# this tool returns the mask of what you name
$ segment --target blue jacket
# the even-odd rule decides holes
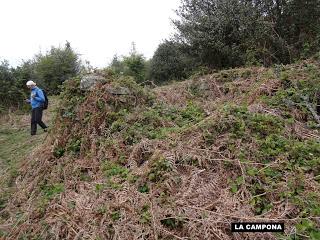
[[[41,107],[44,102],[45,102],[45,98],[42,90],[36,86],[32,88],[30,97],[30,101],[32,109],[39,107]],[[34,96],[34,97],[31,96],[35,95]]]

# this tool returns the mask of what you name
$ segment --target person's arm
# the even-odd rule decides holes
[[[45,102],[45,98],[43,93],[41,89],[38,89],[37,92],[36,96],[34,98],[36,101],[41,102]]]
[[[25,102],[29,104],[31,104],[32,99],[31,95],[30,97],[25,99]]]

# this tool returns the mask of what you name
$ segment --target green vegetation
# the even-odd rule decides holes
[[[314,222],[309,220],[302,220],[297,226],[297,230],[302,234],[309,234],[310,232],[310,239],[315,240],[320,238],[320,233],[319,229],[317,229]]]
[[[134,113],[126,118],[120,118],[111,125],[112,132],[119,131],[123,132],[123,136],[127,144],[132,144],[136,143],[145,137],[149,139],[165,139],[170,133],[177,132],[184,128],[197,123],[204,118],[205,114],[202,108],[193,102],[189,102],[184,108],[177,108],[165,105],[166,104],[158,104],[147,108],[141,111],[141,112],[138,116]]]
[[[171,80],[179,80],[187,78],[190,74],[190,67],[192,63],[190,58],[184,53],[181,45],[175,42],[166,40],[166,41],[160,44],[155,52],[151,61],[150,68],[150,79],[154,80],[157,83],[163,83],[167,82]]]
[[[102,169],[103,170],[106,177],[109,178],[114,177],[112,176],[117,176],[121,178],[127,178],[129,173],[128,169],[117,164],[106,161],[103,166]]]
[[[227,150],[231,151],[235,159],[239,159],[243,164],[245,169],[245,175],[239,175],[234,177],[234,179],[229,179],[230,191],[235,194],[243,187],[247,188],[253,197],[250,202],[256,214],[259,215],[270,211],[273,207],[274,201],[287,199],[300,210],[295,215],[300,218],[313,216],[314,217],[318,216],[320,209],[320,193],[306,194],[306,175],[319,176],[320,172],[320,143],[315,140],[301,140],[292,135],[285,130],[289,124],[286,120],[280,117],[267,114],[253,113],[249,111],[245,106],[240,107],[236,106],[227,106],[222,110],[220,119],[212,124],[202,126],[205,133],[207,144],[212,144],[219,135],[229,133],[230,137],[228,148]],[[310,235],[315,234],[317,230],[312,228],[301,228],[299,224],[297,228],[301,234],[306,234]],[[234,143],[241,141],[241,148],[236,150],[233,146]],[[310,220],[311,227],[316,223]],[[229,164],[225,168],[233,168]],[[214,131],[209,133],[209,129]]]
[[[57,183],[55,184],[45,184],[41,186],[40,187],[42,194],[45,199],[50,200],[54,198],[57,195],[63,192],[64,191],[64,187],[62,183]]]
[[[211,1],[193,0],[183,0],[180,7],[177,12],[179,18],[174,21],[175,26],[179,30],[175,41],[183,43],[185,50],[189,55],[194,57],[202,65],[221,68],[248,65],[270,65],[274,63],[289,63],[297,59],[309,57],[315,54],[319,49],[319,23],[320,9],[317,1],[286,0],[282,1],[255,0],[251,1],[229,0],[215,0]]]
[[[224,203],[237,201],[254,216],[261,218],[279,214],[279,208],[285,204],[289,210],[280,218],[297,220],[289,225],[296,230],[296,235],[317,239],[319,226],[315,219],[320,213],[320,195],[316,188],[320,182],[320,146],[316,121],[307,104],[315,108],[317,102],[318,76],[318,63],[310,61],[297,65],[280,67],[279,79],[274,80],[272,69],[259,69],[259,77],[254,69],[237,69],[227,70],[204,77],[201,83],[193,82],[181,83],[178,94],[187,93],[176,105],[166,101],[161,101],[156,97],[163,93],[139,85],[132,77],[110,74],[104,83],[95,91],[87,93],[79,89],[79,77],[64,82],[60,96],[61,103],[56,111],[49,145],[44,150],[48,166],[44,175],[35,168],[35,173],[28,175],[14,163],[12,168],[6,161],[12,176],[7,178],[7,189],[0,196],[0,209],[4,210],[1,219],[9,219],[10,213],[5,211],[13,203],[9,200],[16,195],[13,189],[15,177],[25,174],[27,183],[36,179],[32,175],[40,176],[34,189],[35,199],[30,212],[23,214],[18,226],[24,225],[23,218],[30,214],[37,219],[45,220],[52,212],[52,206],[63,205],[62,211],[65,215],[77,213],[79,208],[88,213],[88,218],[84,215],[76,218],[106,222],[110,236],[114,236],[117,227],[128,227],[125,221],[144,230],[153,228],[155,222],[159,222],[163,228],[181,237],[189,236],[190,225],[194,224],[201,230],[211,213],[216,214],[212,201],[222,209],[226,209]],[[13,153],[5,152],[17,142],[21,142],[27,130],[9,130],[7,125],[0,131],[6,138],[7,148],[2,149],[10,160]],[[110,87],[126,87],[130,93],[125,95],[110,94]],[[222,102],[211,87],[211,82],[219,85],[219,90],[226,100]],[[203,211],[197,207],[201,201],[211,210]],[[48,234],[24,232],[27,237]],[[82,201],[89,201],[92,207],[82,208]],[[279,238],[290,239],[290,235],[280,234]],[[185,206],[193,207],[192,213],[185,210]],[[20,147],[21,155],[29,147]],[[215,200],[223,193],[223,201]]]
[[[53,48],[44,54],[39,54],[16,68],[11,68],[5,60],[0,65],[0,84],[4,85],[0,93],[0,112],[16,107],[23,111],[7,114],[1,119],[0,134],[0,186],[0,237],[15,239],[75,239],[79,238],[106,239],[198,239],[233,238],[226,224],[235,219],[247,220],[280,219],[286,223],[286,233],[273,235],[280,239],[319,239],[320,191],[320,143],[319,138],[320,88],[319,55],[290,65],[281,65],[312,56],[319,51],[320,8],[312,1],[285,0],[279,1],[201,0],[182,0],[174,24],[178,32],[173,39],[160,44],[152,59],[148,60],[136,51],[134,43],[128,56],[115,57],[109,66],[101,70],[84,67],[68,42],[64,47]],[[34,80],[51,93],[59,93],[60,105],[53,111],[48,109],[50,133],[29,137],[29,116],[24,115],[21,101],[29,94],[22,89],[29,78]],[[80,90],[81,75],[93,72],[104,79],[91,91]],[[189,80],[162,87],[154,86],[173,80],[181,80],[191,76]],[[53,109],[57,100],[53,98],[48,108]],[[246,65],[251,68],[226,69]],[[238,238],[249,238],[240,232]],[[257,238],[271,237],[263,234]],[[262,66],[273,66],[267,69]]]
[[[12,106],[22,108],[24,104],[25,105],[23,101],[24,99],[27,95],[26,87],[25,87],[22,79],[17,79],[17,74],[19,77],[19,73],[9,66],[9,64],[7,61],[3,60],[0,64],[0,83],[2,87],[1,86],[0,95],[0,113],[2,113],[6,112],[8,106]]]
[[[126,76],[130,76],[134,78],[136,82],[141,83],[147,80],[147,76],[149,65],[148,61],[147,61],[143,55],[138,53],[135,46],[135,43],[132,43],[132,47],[130,52],[128,56],[123,56],[120,58],[116,55],[114,56],[112,61],[110,65],[108,66],[107,70],[111,70],[114,73],[119,76],[123,75]]]
[[[119,57],[115,55],[111,63],[105,68],[105,72],[119,76],[130,76],[140,84],[162,84],[174,80],[180,80],[185,79],[193,74],[209,73],[216,69],[222,69],[241,66],[271,66],[275,64],[286,64],[318,55],[320,50],[319,46],[320,32],[319,28],[320,10],[318,1],[284,0],[280,1],[256,0],[249,1],[235,0],[215,0],[211,1],[193,0],[183,0],[176,12],[178,16],[173,22],[178,31],[172,39],[163,41],[158,47],[151,59],[147,59],[137,51],[134,42],[128,55]],[[82,74],[90,73],[94,70],[87,60],[85,65],[80,60],[79,55],[72,48],[70,43],[66,42],[64,47],[53,47],[44,54],[40,53],[15,68],[9,66],[8,62],[3,60],[0,65],[0,83],[2,87],[0,91],[0,111],[6,111],[9,106],[21,109],[24,105],[23,100],[28,94],[25,88],[26,81],[31,79],[37,81],[38,85],[52,94],[60,93],[60,87],[64,81]],[[281,77],[284,81],[288,73],[282,73]],[[293,89],[287,89],[288,93]]]
[[[178,219],[173,217],[167,216],[167,218],[162,220],[161,219],[161,224],[168,228],[172,230],[175,229],[181,229],[183,226],[184,221],[182,219]]]
[[[140,222],[143,224],[149,224],[151,221],[151,215],[149,209],[150,207],[148,205],[144,205],[141,210],[140,213]]]
[[[58,47],[60,48],[52,47],[45,55],[41,54],[41,53],[35,56],[35,81],[37,82],[51,94],[56,94],[60,92],[59,86],[66,80],[76,76],[80,73],[81,69],[81,63],[79,57],[79,55],[75,53],[71,46],[69,42],[67,42],[64,47]]]
[[[121,215],[120,211],[118,210],[113,211],[110,215],[111,215],[111,219],[114,221],[116,221],[120,219]]]
[[[139,192],[142,193],[148,193],[150,190],[147,184],[145,182],[144,184],[139,186],[138,189]]]
[[[172,166],[171,166],[169,161],[164,158],[165,157],[160,156],[158,160],[157,158],[153,163],[148,174],[148,177],[149,181],[154,182],[158,182],[163,181],[166,177],[165,173],[171,170],[172,170]]]
[[[9,66],[8,61],[4,60],[0,63],[0,82],[1,86],[0,93],[0,112],[7,112],[9,107],[26,111],[29,107],[23,100],[29,97],[29,92],[26,86],[26,82],[29,80],[35,81],[39,87],[45,89],[47,93],[51,95],[59,93],[61,84],[66,80],[86,71],[79,58],[78,54],[74,52],[69,42],[67,42],[64,47],[53,47],[47,52],[45,54],[39,53],[32,59],[25,61],[20,65],[15,68]]]
[[[65,149],[61,147],[56,147],[58,148],[55,148],[53,153],[54,157],[59,158],[63,156],[65,152]]]
[[[22,112],[17,112],[7,115],[3,115],[0,121],[0,174],[2,177],[0,180],[1,189],[0,190],[0,210],[4,209],[10,196],[14,190],[16,177],[19,175],[19,169],[21,164],[23,163],[26,156],[30,155],[35,148],[36,147],[42,144],[46,136],[42,129],[38,129],[38,134],[30,138],[30,116]],[[44,114],[46,120],[45,121],[50,127],[52,117],[57,100],[55,96],[50,96],[50,108]],[[8,217],[6,214],[1,214],[0,219]]]

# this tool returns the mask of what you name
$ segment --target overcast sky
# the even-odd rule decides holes
[[[124,55],[129,53],[131,46],[131,42],[135,41],[137,51],[144,54],[148,59],[152,56],[158,45],[162,40],[168,38],[174,31],[170,18],[176,18],[174,10],[178,8],[180,0],[0,0],[0,18],[1,26],[0,49],[0,59],[8,59],[11,65],[15,66],[21,63],[21,59],[29,59],[40,51],[44,52],[52,46],[62,46],[67,39],[76,51],[82,55],[82,59],[89,60],[94,67],[104,67],[111,61],[113,54]]]

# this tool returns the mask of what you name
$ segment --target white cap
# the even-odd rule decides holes
[[[26,85],[29,86],[35,86],[36,84],[36,83],[30,80],[31,81],[27,81]]]

